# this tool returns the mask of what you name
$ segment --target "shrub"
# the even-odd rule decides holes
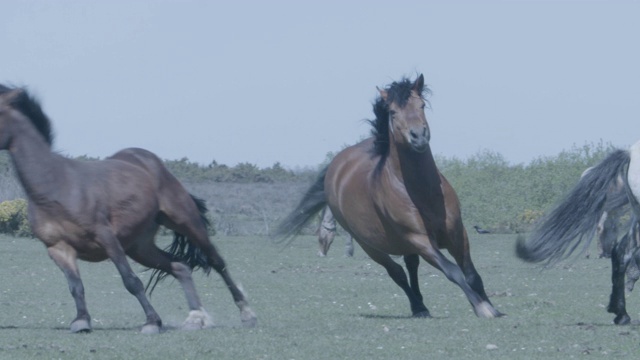
[[[0,203],[0,233],[23,237],[33,237],[28,220],[27,211],[27,201],[24,199],[14,199],[16,200],[11,200]]]

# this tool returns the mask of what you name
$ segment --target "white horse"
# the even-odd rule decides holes
[[[624,287],[625,272],[630,264],[640,264],[640,252],[638,234],[640,214],[640,140],[627,150],[616,150],[596,166],[585,173],[578,183],[562,202],[541,221],[527,241],[522,238],[518,240],[516,251],[518,256],[527,261],[554,263],[568,257],[581,243],[584,252],[592,239],[604,212],[611,212],[629,203],[633,214],[630,228],[625,236],[613,246],[611,258],[612,262],[612,292],[607,310],[616,315],[614,320],[615,324],[629,324],[630,318],[626,311]],[[619,177],[622,177],[624,190],[619,197],[610,192],[618,185]],[[627,288],[631,288],[627,282]]]

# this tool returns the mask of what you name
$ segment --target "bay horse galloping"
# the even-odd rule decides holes
[[[78,161],[63,156],[51,151],[52,139],[51,123],[36,100],[25,90],[0,85],[0,150],[8,150],[27,197],[29,221],[33,232],[45,245],[51,258],[64,273],[76,305],[77,315],[70,325],[71,332],[87,332],[92,330],[90,316],[85,302],[83,285],[77,264],[77,259],[94,262],[110,259],[117,268],[128,291],[137,298],[147,318],[142,333],[158,333],[161,329],[161,319],[148,300],[142,282],[134,273],[127,260],[127,256],[147,267],[155,269],[149,284],[170,274],[178,280],[184,290],[190,312],[183,328],[196,329],[212,326],[212,320],[202,306],[191,276],[191,270],[200,267],[207,272],[212,268],[222,276],[240,310],[243,323],[250,326],[256,323],[256,317],[241,291],[230,278],[224,261],[208,237],[204,202],[190,195],[174,176],[166,169],[158,157],[146,150],[135,148],[125,149],[102,161]],[[160,224],[174,231],[175,237],[170,251],[164,251],[155,246],[154,239]]]
[[[483,283],[471,260],[467,234],[462,222],[459,201],[454,190],[436,167],[430,147],[430,133],[424,110],[426,102],[424,95],[429,91],[424,85],[424,79],[421,74],[414,82],[406,79],[394,83],[382,90],[374,105],[375,120],[370,121],[373,126],[372,137],[341,151],[321,173],[295,210],[280,224],[276,233],[280,238],[293,238],[309,220],[327,204],[342,227],[352,235],[370,257],[385,268],[393,281],[403,289],[409,300],[413,317],[430,317],[430,313],[424,304],[417,273],[420,256],[463,290],[478,317],[489,318],[503,315],[493,307],[485,292]],[[403,268],[392,259],[390,255],[403,255],[409,274],[409,281]],[[440,250],[444,248],[451,254],[456,263],[451,262]]]
[[[546,261],[547,265],[552,265],[568,257],[579,247],[586,250],[592,239],[604,212],[611,213],[630,203],[632,214],[628,231],[620,240],[615,239],[611,252],[612,270],[612,290],[607,310],[615,315],[614,323],[620,325],[629,324],[631,320],[626,310],[625,289],[625,274],[627,269],[637,271],[640,258],[640,140],[626,150],[615,150],[596,166],[585,172],[579,181],[560,203],[541,220],[528,239],[519,238],[516,247],[516,253],[521,259],[531,262],[541,262]],[[638,275],[633,273],[628,274],[631,281],[627,283],[627,288],[632,289]]]

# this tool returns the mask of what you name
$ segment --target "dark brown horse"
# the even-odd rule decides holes
[[[459,203],[456,193],[437,168],[430,149],[430,133],[424,111],[426,102],[423,96],[427,91],[421,74],[414,83],[405,79],[379,91],[380,95],[374,105],[373,137],[345,149],[337,155],[307,192],[298,206],[279,226],[277,235],[285,238],[295,236],[309,220],[327,204],[342,227],[352,235],[370,257],[385,268],[390,276],[404,291],[409,299],[413,315],[417,317],[430,317],[429,312],[422,301],[417,274],[420,257],[441,271],[465,293],[477,316],[490,318],[503,315],[495,309],[486,295],[482,281],[471,260],[467,234],[462,222]],[[390,255],[403,255],[409,274],[409,282],[402,267],[393,260]],[[450,261],[440,252],[444,247],[453,257],[457,264]]]
[[[147,267],[155,269],[155,282],[169,274],[175,277],[184,289],[190,313],[183,327],[189,329],[198,329],[212,325],[211,319],[202,306],[191,277],[192,268],[202,267],[207,273],[212,267],[222,276],[240,310],[243,323],[253,325],[257,321],[243,294],[230,278],[225,263],[208,237],[204,203],[189,194],[173,175],[169,173],[157,156],[145,150],[133,148],[123,150],[102,161],[80,161],[67,158],[51,151],[52,135],[50,122],[37,101],[22,89],[13,89],[0,84],[0,149],[9,151],[29,204],[29,219],[33,233],[46,245],[49,255],[64,273],[77,308],[77,315],[70,325],[71,332],[91,332],[91,323],[84,296],[84,290],[76,259],[94,262],[110,259],[116,266],[128,291],[138,299],[147,318],[142,333],[158,333],[161,328],[161,319],[148,300],[142,283],[128,263],[127,256]],[[153,242],[159,224],[175,231],[175,239],[169,252],[160,250]]]

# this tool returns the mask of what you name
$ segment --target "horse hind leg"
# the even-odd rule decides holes
[[[187,238],[191,245],[195,246],[201,250],[205,255],[207,260],[207,264],[217,272],[222,278],[230,292],[236,305],[239,307],[242,324],[248,327],[256,326],[257,318],[254,312],[249,306],[244,294],[231,278],[227,269],[225,262],[214,245],[209,239],[206,227],[202,221],[194,206],[194,210],[190,212],[186,211],[182,213],[169,214],[165,212],[162,218],[162,224],[180,234],[184,234]],[[197,214],[188,218],[183,214]]]
[[[209,264],[222,278],[231,293],[235,303],[240,311],[241,320],[243,325],[249,327],[254,327],[257,323],[257,316],[249,306],[244,293],[235,283],[231,278],[227,269],[225,262],[218,252],[214,245],[205,237],[206,241],[201,241],[202,249],[207,256]]]
[[[76,318],[71,322],[70,329],[71,333],[88,332],[92,332],[91,319],[87,309],[84,294],[84,288],[78,269],[75,250],[69,245],[63,242],[57,244],[48,248],[48,253],[50,257],[54,262],[63,272],[67,280],[71,294],[75,302],[77,313]]]
[[[131,250],[128,254],[133,260],[146,267],[152,268],[166,274],[171,274],[180,284],[184,291],[189,309],[189,315],[182,325],[182,330],[198,330],[213,327],[214,323],[211,317],[204,308],[198,295],[191,275],[191,269],[186,265],[180,262],[172,261],[170,254],[161,250],[151,243],[150,246],[145,248],[137,247]],[[153,290],[154,284],[150,291]]]

